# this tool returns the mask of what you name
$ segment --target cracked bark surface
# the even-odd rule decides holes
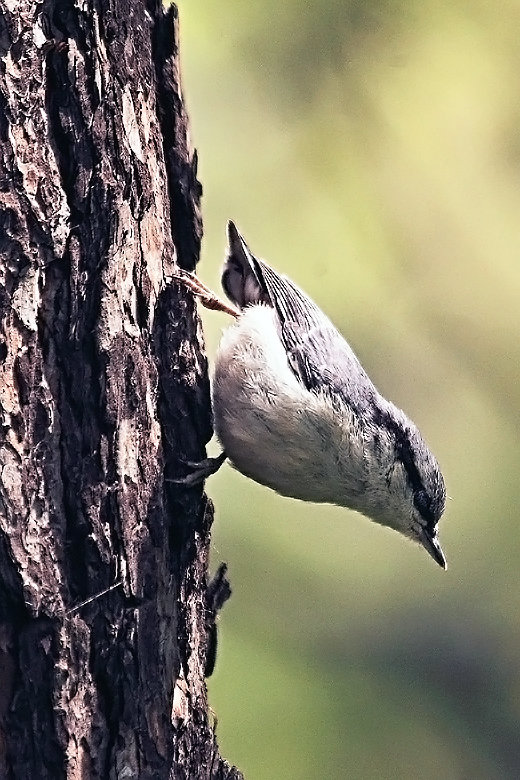
[[[207,366],[199,323],[192,297],[170,281],[175,264],[192,271],[198,258],[202,230],[195,153],[191,150],[179,76],[177,10],[141,0],[0,0],[0,778],[241,778],[240,773],[220,758],[209,718],[204,672],[218,599],[206,578],[213,508],[200,487],[185,488],[169,480],[183,473],[182,461],[202,459],[212,431]],[[108,593],[78,605],[115,584]]]

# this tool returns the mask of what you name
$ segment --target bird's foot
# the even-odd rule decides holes
[[[221,311],[237,318],[241,312],[235,307],[222,300],[197,278],[194,274],[177,267],[173,275],[174,280],[183,285],[197,296],[205,308]]]
[[[183,485],[187,487],[192,487],[201,483],[206,480],[209,476],[217,472],[227,457],[224,451],[216,457],[209,457],[199,461],[181,461],[185,467],[190,469],[189,473],[183,477],[173,478],[165,478],[165,481]]]

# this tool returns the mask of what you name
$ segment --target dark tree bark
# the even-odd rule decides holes
[[[215,615],[227,592],[223,577],[207,590],[208,539],[214,510],[200,487],[186,488],[170,480],[186,472],[182,461],[202,459],[212,431],[206,360],[193,299],[170,280],[175,264],[192,271],[198,259],[201,234],[196,158],[189,146],[186,115],[180,90],[176,7],[164,13],[158,0],[0,0],[0,590],[0,778],[240,778],[219,756],[209,717],[204,672]]]

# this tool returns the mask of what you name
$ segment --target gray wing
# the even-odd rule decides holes
[[[286,277],[280,275],[264,262],[254,256],[234,224],[231,220],[228,224],[229,248],[222,275],[222,283],[227,296],[241,308],[261,302],[272,306],[278,317],[281,338],[287,352],[289,364],[297,378],[310,391],[325,390],[362,414],[364,408],[370,409],[376,394],[376,390],[349,345],[315,303]]]
[[[376,391],[371,381],[351,348],[331,322],[311,299],[287,278],[280,275],[262,261],[255,259],[257,276],[261,281],[278,316],[281,336],[288,355],[289,364],[299,380],[311,391],[326,390],[360,412],[373,401]]]

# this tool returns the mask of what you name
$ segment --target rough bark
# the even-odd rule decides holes
[[[201,234],[200,189],[179,82],[176,8],[164,13],[159,2],[138,0],[0,0],[0,735],[0,778],[240,778],[220,757],[209,720],[204,671],[221,581],[207,591],[208,545],[213,508],[200,487],[186,488],[169,480],[185,472],[183,461],[202,459],[211,431],[207,368],[198,320],[192,297],[170,281],[175,264],[192,271],[198,258]],[[82,603],[116,584],[108,593]]]

